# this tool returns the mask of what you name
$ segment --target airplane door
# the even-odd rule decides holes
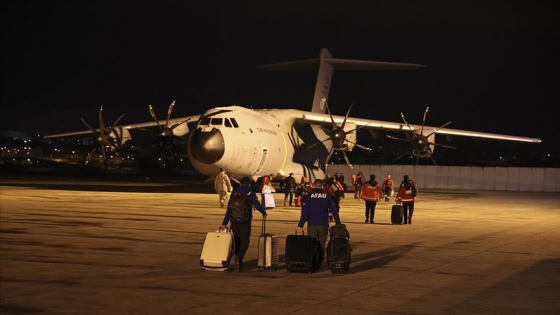
[[[257,168],[252,174],[253,180],[256,180],[261,174],[261,172],[266,162],[268,155],[268,149],[267,147],[263,147],[260,161]]]

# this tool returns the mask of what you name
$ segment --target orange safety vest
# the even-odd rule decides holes
[[[378,183],[374,186],[373,187],[369,181],[360,188],[362,192],[361,198],[367,201],[378,201],[378,199],[381,194],[381,188]]]

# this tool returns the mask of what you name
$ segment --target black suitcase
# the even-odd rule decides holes
[[[396,204],[392,206],[391,215],[391,220],[392,224],[401,224],[403,223],[404,209],[402,205],[400,204]]]
[[[313,273],[318,270],[323,260],[323,252],[317,239],[308,235],[297,235],[293,234],[287,236],[285,249],[286,269],[290,273],[294,272],[299,273]]]
[[[327,262],[330,269],[332,273],[347,273],[350,265],[351,255],[351,248],[348,237],[335,236],[329,239],[327,250]]]

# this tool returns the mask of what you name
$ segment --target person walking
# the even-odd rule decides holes
[[[295,204],[297,207],[301,207],[302,201],[311,189],[311,185],[308,180],[305,176],[301,176],[301,181],[299,185],[297,185],[295,195]]]
[[[327,178],[324,187],[323,185],[324,192],[331,196],[332,200],[340,213],[340,201],[343,196],[344,192],[342,185],[337,181],[335,176],[330,176],[332,177]],[[329,216],[329,221],[332,222],[333,220],[333,216],[331,213]]]
[[[375,179],[375,175],[370,175],[370,180],[360,187],[361,193],[361,199],[365,201],[365,214],[366,218],[365,223],[369,223],[373,224],[374,222],[375,211],[376,205],[380,196],[382,192],[380,186]]]
[[[314,186],[304,198],[303,200],[301,214],[296,231],[299,234],[303,233],[303,227],[307,221],[307,234],[318,239],[318,240],[321,245],[321,249],[325,250],[326,241],[328,236],[329,222],[329,212],[333,215],[336,225],[340,225],[341,221],[339,216],[338,209],[334,203],[332,198],[323,190],[323,180],[317,178],[314,182]]]
[[[229,176],[225,173],[224,167],[220,168],[220,173],[215,177],[214,182],[215,191],[218,193],[220,206],[221,207],[223,208],[225,204],[229,194],[233,189]]]
[[[394,182],[390,174],[387,174],[387,175],[382,185],[382,190],[384,194],[385,198],[385,201],[388,202],[393,194],[394,190]]]
[[[229,222],[232,222],[230,227],[234,234],[235,244],[234,260],[236,265],[237,271],[241,271],[244,257],[249,247],[250,243],[251,227],[253,207],[257,210],[262,213],[263,217],[267,216],[266,210],[259,201],[254,191],[252,191],[250,185],[252,180],[248,177],[243,177],[240,182],[240,185],[232,194],[220,229],[225,229]],[[243,215],[242,217],[236,214],[238,212],[234,209],[233,200],[239,196],[244,196],[243,203]]]
[[[401,203],[402,201],[404,218],[402,224],[411,224],[414,210],[414,203],[416,199],[417,191],[416,183],[410,179],[408,175],[405,175],[403,180],[400,185],[398,193],[396,197],[396,202]]]
[[[360,188],[363,183],[364,185],[365,180],[362,172],[361,171],[357,174],[352,176],[352,183],[355,189],[355,193],[354,197],[355,199],[359,199],[360,197]]]
[[[342,185],[344,192],[347,191],[347,186],[345,182],[344,181],[345,178],[343,173],[339,173],[341,174],[338,174],[337,181]],[[344,198],[344,194],[343,197],[341,198]]]
[[[271,179],[271,175],[264,175],[261,180],[259,185],[258,188],[261,193],[261,201],[264,207],[265,203],[265,194],[272,194],[273,190]]]
[[[288,177],[285,178],[283,182],[284,184],[284,191],[285,195],[284,202],[284,206],[287,206],[288,203],[290,208],[291,207],[292,207],[294,195],[294,192],[296,188],[296,184],[295,179],[293,176],[295,174],[291,173],[290,173]],[[288,197],[289,199],[289,204],[288,201]]]

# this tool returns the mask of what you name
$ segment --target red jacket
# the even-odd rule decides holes
[[[391,190],[394,190],[394,182],[392,178],[390,179],[385,179],[383,183],[383,187],[381,188],[385,189],[387,186],[391,188]]]
[[[410,189],[406,189],[404,182],[401,183],[398,194],[397,193],[396,200],[398,202],[408,202],[406,203],[414,202],[415,198],[416,185],[413,181],[409,181],[410,185]]]
[[[377,182],[376,181],[374,186],[370,181],[369,181],[364,184],[364,185],[360,187],[361,192],[362,190],[361,199],[368,201],[378,201],[378,199],[382,192],[381,193],[381,188]]]

